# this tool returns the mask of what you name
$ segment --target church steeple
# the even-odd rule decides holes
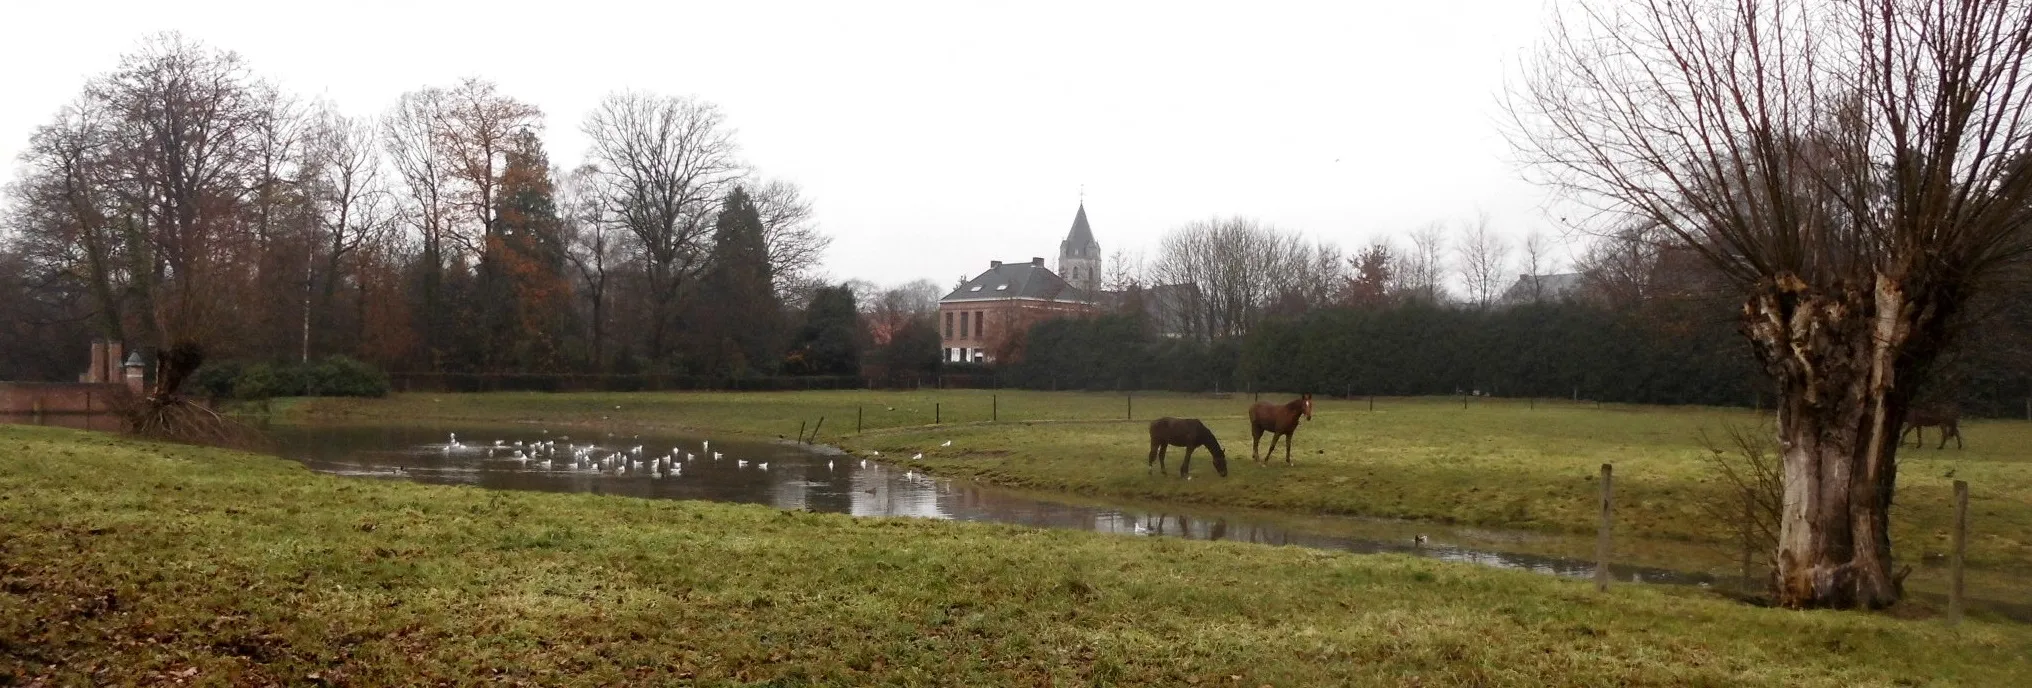
[[[1085,211],[1082,199],[1068,235],[1062,242],[1059,260],[1059,274],[1074,286],[1090,294],[1099,291],[1101,249],[1094,237]]]

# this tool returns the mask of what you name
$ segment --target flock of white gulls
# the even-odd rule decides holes
[[[687,465],[702,460],[718,462],[729,458],[724,453],[712,450],[710,441],[701,441],[696,455],[682,446],[673,446],[665,453],[650,455],[646,446],[640,444],[625,448],[610,448],[591,443],[581,445],[572,442],[569,436],[531,442],[494,440],[489,444],[469,445],[459,440],[457,433],[450,433],[442,449],[444,455],[484,453],[486,459],[506,459],[534,468],[626,476],[633,475],[660,479],[681,477]],[[769,471],[769,462],[735,458],[734,463],[737,470]],[[929,480],[929,476],[918,474],[912,470],[905,473],[906,480]],[[826,464],[827,471],[837,471],[837,460],[829,459]],[[860,459],[858,465],[862,470],[870,467],[869,459]],[[870,457],[881,458],[881,451],[868,451]],[[920,451],[911,458],[920,461],[925,455]],[[948,439],[940,447],[950,447],[953,443]]]
[[[702,460],[721,461],[727,458],[724,453],[711,450],[711,441],[702,441],[696,454],[681,446],[671,447],[667,453],[650,454],[644,444],[618,449],[592,444],[575,444],[568,435],[534,442],[494,440],[491,444],[469,445],[460,441],[455,433],[450,433],[442,451],[447,455],[462,453],[484,453],[487,459],[504,459],[540,469],[599,473],[619,476],[644,475],[653,478],[676,478],[682,476],[686,465]],[[736,468],[743,471],[751,467],[761,471],[769,471],[769,462],[735,459]],[[828,461],[829,471],[834,465]]]

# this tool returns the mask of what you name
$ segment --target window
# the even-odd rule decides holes
[[[982,291],[984,285],[978,285],[978,284],[971,287],[969,291],[973,292],[977,292]]]
[[[969,312],[961,312],[959,320],[960,325],[959,330],[959,339],[965,339],[969,337]]]
[[[944,314],[944,338],[948,340],[953,339],[954,333],[954,316],[952,312],[948,312]]]
[[[975,334],[977,338],[985,338],[985,321],[983,312],[975,312]]]
[[[943,350],[943,360],[948,361],[952,361],[954,358],[954,349],[948,347]]]
[[[1006,291],[1010,285],[1006,284],[1001,284],[996,286],[996,291]]]

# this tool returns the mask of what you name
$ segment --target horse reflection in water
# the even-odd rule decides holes
[[[1194,450],[1203,446],[1207,448],[1217,472],[1223,477],[1227,477],[1227,467],[1224,451],[1211,431],[1200,420],[1165,417],[1154,421],[1149,425],[1150,449],[1146,465],[1155,464],[1160,473],[1168,472],[1165,463],[1165,456],[1170,446],[1185,447],[1185,454],[1181,461],[1180,477],[1189,477],[1190,460]]]

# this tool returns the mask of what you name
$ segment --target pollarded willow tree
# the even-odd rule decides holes
[[[1648,220],[1703,256],[1744,290],[1743,331],[1777,387],[1784,487],[1773,594],[1790,607],[1882,607],[1900,599],[1902,574],[1894,571],[1888,520],[1895,485],[1898,430],[1918,384],[1954,338],[1972,295],[2027,255],[2032,183],[2032,3],[2025,0],[1583,0],[1576,11],[1559,19],[1511,99],[1517,147],[1554,183],[1613,218]]]

